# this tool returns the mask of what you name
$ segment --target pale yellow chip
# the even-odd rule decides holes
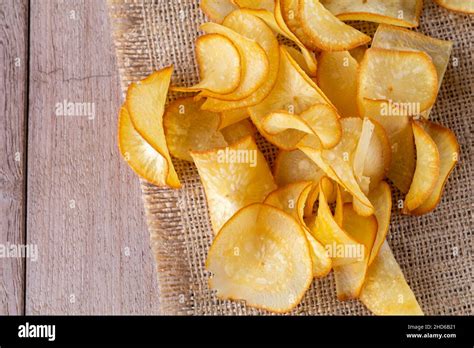
[[[361,248],[360,244],[338,225],[329,207],[324,193],[320,186],[319,195],[319,205],[317,214],[315,219],[309,222],[308,227],[313,235],[329,252],[328,254],[332,259],[334,267],[355,262],[357,259],[357,255],[348,255],[344,252],[347,250],[357,250]]]
[[[402,271],[387,243],[388,242],[384,242],[378,255],[368,270],[364,284],[359,297],[361,301],[370,311],[376,315],[423,315],[422,309],[418,303],[415,296],[406,281]]]
[[[245,300],[247,305],[280,313],[290,311],[299,303],[312,282],[313,276],[310,250],[304,229],[291,216],[276,208],[262,204],[252,204],[240,210],[224,225],[211,246],[207,258],[206,267],[212,274],[209,283],[210,288],[217,291],[217,297],[222,299]]]
[[[173,67],[171,66],[153,73],[143,80],[138,82],[133,83],[129,86],[126,97],[125,106],[127,109],[133,126],[143,139],[165,158],[167,164],[166,177],[165,182],[172,187],[179,188],[181,185],[176,172],[173,166],[166,142],[163,126],[163,115]]]
[[[451,11],[452,11],[469,14],[474,14],[474,2],[471,0],[434,0],[437,4]]]
[[[364,217],[357,214],[353,209],[351,203],[346,203],[343,207],[343,220],[342,227],[346,233],[359,243],[360,249],[348,249],[346,257],[356,256],[356,261],[352,263],[333,267],[336,285],[337,298],[342,301],[357,298],[359,295],[364,282],[368,266],[370,251],[372,249],[377,232],[377,221],[374,216]]]
[[[225,26],[209,22],[201,25],[200,29],[207,33],[213,33],[222,35],[231,40],[238,50],[240,55],[242,71],[240,83],[236,90],[228,94],[219,94],[204,90],[198,95],[217,98],[223,100],[242,100],[250,95],[263,85],[268,76],[269,68],[269,62],[266,54],[262,47],[256,42],[244,36]]]
[[[220,34],[208,34],[199,37],[196,41],[196,55],[201,78],[200,82],[193,86],[189,87],[172,87],[172,90],[180,92],[195,92],[205,90],[213,93],[226,94],[235,90],[240,84],[242,69],[239,52],[237,48],[230,39]],[[224,60],[227,64],[221,64]]]
[[[263,121],[266,116],[272,112],[284,110],[291,113],[298,114],[302,112],[311,106],[318,103],[327,104],[331,104],[313,81],[309,78],[288,53],[284,47],[280,47],[280,64],[278,78],[274,87],[270,93],[262,102],[255,106],[249,108],[250,115],[253,122],[262,135],[270,142],[284,150],[290,150],[295,149],[298,142],[304,134],[298,131],[291,129],[276,135],[272,135],[266,132],[263,128]]]
[[[349,50],[353,48],[370,42],[371,38],[363,33],[350,26],[345,24],[332,14],[317,0],[298,1],[298,18],[304,31],[314,44],[318,48],[325,51],[336,51]]]
[[[411,28],[419,26],[419,19],[423,5],[423,0],[349,0],[321,0],[321,3],[334,15],[341,20],[345,21],[350,20],[357,20],[374,22],[379,23],[383,23]]]
[[[427,53],[430,57],[436,69],[438,78],[438,91],[441,84],[447,67],[449,63],[453,45],[453,42],[438,39],[410,30],[403,28],[383,24],[378,26],[372,42],[372,47],[400,50],[419,51]],[[428,118],[431,108],[421,113],[423,117]]]
[[[433,210],[440,201],[444,187],[450,174],[454,168],[459,158],[459,154],[460,148],[455,135],[450,129],[434,123],[427,121],[422,123],[423,128],[435,143],[439,152],[440,162],[440,172],[439,177],[431,194],[422,204],[410,213],[415,215],[419,215],[427,213]]]
[[[271,172],[266,161],[252,137],[247,137],[227,147],[203,152],[192,152],[191,154],[199,173],[206,195],[212,226],[216,234],[222,226],[236,211],[249,204],[263,201],[268,194],[276,188]]]
[[[299,3],[303,0],[280,0],[281,12],[283,18],[285,22],[288,27],[301,42],[308,48],[313,51],[318,49],[318,48],[311,38],[306,33],[303,29],[300,19],[299,12],[298,13]]]
[[[357,105],[357,87],[358,61],[347,51],[339,52],[322,52],[319,57],[319,67],[317,73],[317,82],[320,88],[335,106],[342,117],[355,117],[359,116]]]
[[[282,186],[300,181],[308,181],[319,182],[324,173],[313,161],[300,150],[296,150],[288,151],[280,150],[276,158],[273,172],[274,174],[275,180],[278,186]]]
[[[151,145],[147,143],[135,129],[130,119],[128,111],[124,105],[120,110],[118,125],[118,143],[120,151],[124,159],[137,175],[156,186],[172,186],[168,181],[168,163],[165,157],[159,152],[154,149]]]
[[[231,124],[220,130],[220,132],[228,144],[232,144],[239,141],[243,138],[249,136],[254,136],[257,131],[249,119],[245,119],[235,123]]]
[[[407,213],[417,208],[430,197],[435,188],[436,184],[440,178],[440,158],[438,149],[436,144],[426,131],[423,128],[419,122],[413,120],[412,125],[416,147],[416,153],[417,157],[416,162],[416,168],[410,188],[405,198],[404,207],[403,211]]]
[[[237,123],[245,119],[249,118],[249,114],[248,109],[244,107],[244,108],[235,109],[224,111],[221,114],[221,123],[219,128],[221,129],[233,124]]]
[[[378,225],[376,238],[374,242],[373,246],[370,252],[369,265],[373,262],[378,254],[380,249],[382,245],[385,240],[389,230],[391,213],[392,205],[391,190],[389,185],[385,181],[381,181],[379,185],[370,192],[368,196],[369,199],[372,203],[375,208],[375,212],[374,214],[377,220]]]
[[[310,66],[305,58],[305,57],[302,52],[295,48],[290,46],[285,45],[285,48],[290,55],[306,74],[311,77],[316,77],[317,69],[317,62],[318,61],[314,60],[315,64]]]
[[[233,0],[234,3],[238,6],[242,8],[245,8],[259,10],[266,10],[270,12],[274,12],[274,1],[272,0]]]
[[[362,102],[365,99],[391,101],[391,106],[396,107],[408,106],[404,110],[410,115],[417,115],[421,112],[431,107],[435,101],[438,88],[438,81],[436,69],[433,64],[430,57],[426,53],[419,51],[400,51],[377,48],[370,48],[366,52],[360,66],[358,85],[358,102]],[[394,109],[388,111],[394,114]]]
[[[193,97],[178,99],[168,105],[165,111],[163,119],[164,130],[169,150],[172,156],[184,160],[192,162],[190,151],[204,151],[219,147],[223,147],[227,145],[225,138],[218,130],[220,122],[220,115],[215,113],[201,110],[202,101],[195,101]]]
[[[201,10],[213,21],[217,23],[222,23],[224,19],[228,14],[237,9],[237,5],[236,7],[231,0],[200,0],[200,6]]]
[[[389,111],[391,109],[389,102],[364,99],[363,102],[363,114],[367,117],[381,125],[385,130],[391,151],[391,157],[390,166],[387,175],[388,177],[400,191],[404,193],[408,192],[413,176],[415,169],[415,150],[413,133],[409,117],[404,113],[399,115]]]
[[[238,100],[229,100],[220,96],[210,96],[216,98],[208,98],[202,108],[218,112],[242,108],[257,104],[267,96],[274,85],[278,75],[278,69],[280,56],[278,42],[273,32],[265,22],[253,14],[252,10],[243,9],[232,12],[224,21],[223,25],[238,33],[262,48],[268,60],[268,67],[266,77],[256,90],[245,98],[241,98]],[[253,64],[250,60],[247,65],[247,73],[255,75],[257,73],[252,65]],[[225,67],[228,63],[220,64]]]

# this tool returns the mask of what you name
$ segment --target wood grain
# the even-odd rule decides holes
[[[0,2],[0,150],[0,243],[3,249],[24,243],[25,213],[24,209],[25,197],[25,127],[27,96],[27,73],[28,1],[6,0]],[[15,315],[24,313],[24,258],[1,257],[0,262],[0,314],[8,314]]]
[[[31,2],[31,45],[28,158],[28,195],[27,242],[39,245],[39,261],[27,260],[26,314],[149,314],[158,312],[157,289],[154,266],[149,245],[149,237],[145,224],[138,180],[119,157],[116,142],[116,116],[121,101],[118,76],[110,34],[105,1],[44,0]],[[91,103],[95,108],[95,116],[57,116],[57,104],[65,101],[75,103]]]

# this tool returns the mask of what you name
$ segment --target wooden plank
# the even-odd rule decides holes
[[[27,96],[27,74],[28,62],[27,58],[28,32],[28,1],[6,0],[0,2],[0,57],[0,203],[0,315],[8,314],[15,315],[24,313],[24,258],[11,256],[19,255],[11,253],[24,243],[25,213],[24,207],[25,197],[25,127]]]
[[[117,70],[109,28],[105,1],[44,0],[31,2],[30,104],[28,154],[28,198],[27,241],[38,245],[39,257],[37,263],[27,260],[26,314],[149,314],[158,312],[157,289],[154,266],[149,245],[149,238],[144,219],[138,180],[119,157],[116,141],[116,117],[121,99]],[[65,116],[61,106],[65,103],[75,107],[74,116]]]

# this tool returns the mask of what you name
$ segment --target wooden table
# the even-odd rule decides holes
[[[116,141],[116,124],[121,95],[105,0],[0,0],[0,247],[7,248],[24,243],[38,252],[37,258],[0,257],[0,314],[151,314],[159,311],[155,273],[143,211],[138,180],[119,157]],[[73,116],[61,109],[63,105],[73,106]]]

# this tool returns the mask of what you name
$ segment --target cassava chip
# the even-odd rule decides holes
[[[439,153],[440,163],[439,177],[432,192],[424,202],[410,213],[412,214],[419,215],[427,213],[433,210],[439,202],[445,185],[448,178],[458,160],[460,149],[456,137],[452,131],[445,127],[428,121],[421,123],[423,128],[435,143]]]
[[[120,110],[118,125],[118,143],[121,154],[131,168],[141,177],[147,181],[157,186],[164,186],[179,187],[179,182],[170,182],[168,173],[169,169],[167,159],[161,153],[157,151],[143,139],[139,133],[135,130],[131,121],[128,111],[124,105]]]
[[[239,209],[249,204],[263,201],[269,192],[273,191],[276,187],[270,170],[263,155],[258,149],[252,137],[247,137],[227,147],[203,152],[190,152],[197,168],[205,191],[213,230],[217,234],[224,223]]]
[[[345,24],[332,14],[317,0],[307,0],[303,1],[298,1],[298,17],[304,32],[319,49],[326,51],[336,51],[349,50],[355,47],[368,43],[371,39],[370,37],[350,26]]]
[[[193,92],[205,90],[215,93],[224,94],[232,92],[238,87],[240,82],[242,69],[239,52],[231,40],[222,35],[216,34],[208,34],[199,37],[196,41],[196,55],[201,79],[199,83],[190,87],[172,87],[172,90],[183,92]],[[226,65],[221,63],[226,61]]]
[[[291,216],[276,208],[262,204],[252,204],[240,210],[224,225],[211,246],[207,257],[206,268],[213,274],[209,281],[210,288],[216,290],[219,298],[224,299],[245,300],[247,305],[275,312],[288,312],[297,305],[313,280],[312,264],[308,242],[303,229]]]
[[[359,297],[362,303],[373,313],[377,315],[424,315],[412,291],[407,283],[403,274],[386,241],[384,242],[377,257],[368,269],[365,281]]]
[[[223,100],[241,100],[253,93],[263,84],[268,76],[269,68],[269,64],[267,56],[265,52],[259,44],[227,27],[219,24],[209,22],[201,25],[200,29],[207,33],[213,33],[222,35],[229,39],[238,49],[240,56],[242,73],[239,86],[232,92],[228,94],[219,94],[204,90],[198,95],[217,98]]]
[[[268,141],[285,150],[290,150],[295,149],[298,142],[305,134],[291,129],[275,135],[268,134],[263,128],[263,121],[266,116],[272,112],[284,110],[291,113],[298,114],[304,111],[312,105],[319,103],[332,105],[330,103],[314,82],[310,79],[286,51],[284,47],[280,47],[280,65],[277,80],[274,87],[268,96],[260,103],[255,106],[249,108],[250,115],[253,122],[257,128]]]
[[[378,254],[381,247],[384,242],[388,232],[390,223],[391,210],[392,206],[391,191],[390,186],[386,182],[381,181],[378,186],[369,193],[368,198],[372,203],[375,208],[375,212],[374,214],[377,220],[378,225],[376,238],[373,246],[370,252],[369,265],[372,263]]]
[[[378,26],[372,42],[372,47],[398,50],[421,51],[427,53],[431,58],[437,72],[438,80],[438,91],[442,81],[451,55],[453,44],[452,42],[433,38],[414,31],[403,28],[383,24]],[[428,118],[431,108],[421,113],[423,117]]]
[[[268,61],[267,72],[264,80],[255,91],[245,98],[240,98],[236,100],[214,95],[215,98],[208,98],[203,106],[204,109],[215,111],[222,111],[242,108],[253,105],[258,103],[267,96],[274,85],[277,78],[280,55],[278,47],[278,42],[272,30],[266,25],[264,21],[254,15],[252,10],[241,9],[233,12],[227,16],[223,23],[224,26],[236,32],[255,43],[263,50]],[[252,61],[249,60],[246,65],[245,72],[251,75],[257,74],[258,65],[254,67]],[[219,63],[225,67],[228,64]]]
[[[266,10],[272,12],[273,12],[274,8],[274,1],[272,0],[233,0],[234,3],[238,6],[242,8],[254,9],[259,10]]]
[[[296,150],[288,151],[280,150],[275,161],[274,170],[273,169],[275,180],[278,186],[282,186],[300,181],[308,181],[319,182],[324,173],[313,161],[300,150]]]
[[[232,124],[234,124],[249,117],[249,114],[247,108],[238,108],[240,109],[235,109],[224,111],[221,114],[221,123],[219,127],[221,129],[226,127]]]
[[[405,198],[404,209],[406,213],[415,209],[428,199],[434,190],[440,176],[440,158],[437,146],[430,136],[423,128],[419,122],[413,120],[412,125],[416,148],[416,168],[410,188]]]
[[[379,23],[383,23],[412,28],[418,26],[419,20],[423,5],[423,0],[355,0],[349,1],[345,0],[321,0],[321,3],[334,15],[341,20],[345,21],[350,20],[354,20],[369,21]]]
[[[256,131],[255,127],[253,125],[250,120],[246,119],[232,124],[220,130],[220,132],[223,136],[225,140],[228,144],[232,144],[240,140],[245,137],[250,136],[254,136]]]
[[[311,50],[317,50],[318,48],[313,41],[310,36],[308,36],[302,27],[298,10],[299,4],[302,0],[280,0],[281,13],[285,22],[288,27],[294,34],[305,46]]]
[[[364,217],[357,214],[353,209],[351,203],[345,203],[343,209],[343,220],[342,227],[351,237],[359,243],[362,247],[351,251],[351,253],[355,253],[357,258],[355,262],[334,267],[334,272],[337,296],[339,300],[347,300],[356,298],[359,296],[366,274],[368,266],[370,251],[372,249],[377,232],[377,221],[374,216]],[[345,255],[348,257],[355,255]]]
[[[342,117],[355,117],[359,116],[356,99],[357,91],[357,77],[359,64],[348,51],[343,51],[339,52],[322,52],[319,57],[319,68],[317,72],[317,81],[320,88],[335,106]]]
[[[474,14],[474,2],[471,0],[434,0],[437,4],[451,11],[459,12],[464,13],[470,14]]]
[[[285,45],[285,48],[289,54],[294,60],[308,76],[312,77],[316,77],[317,68],[316,59],[314,65],[310,66],[309,65],[301,51],[293,47]]]
[[[231,0],[200,0],[200,6],[201,10],[213,21],[217,23],[222,23],[225,17],[230,13],[237,8],[232,2]]]
[[[151,145],[154,149],[164,157],[167,163],[167,169],[163,171],[167,176],[165,181],[169,186],[177,188],[181,186],[177,175],[172,163],[166,142],[163,126],[163,114],[173,67],[171,66],[155,72],[142,81],[131,84],[128,89],[126,97],[125,106],[127,110],[134,128],[147,143]]]
[[[358,83],[358,98],[359,102],[365,99],[391,101],[391,106],[406,105],[414,106],[411,108],[406,108],[410,115],[416,115],[432,106],[436,98],[437,92],[438,80],[436,70],[430,58],[426,53],[419,51],[401,51],[389,50],[378,48],[371,48],[366,51],[364,58],[360,64],[359,78]]]

